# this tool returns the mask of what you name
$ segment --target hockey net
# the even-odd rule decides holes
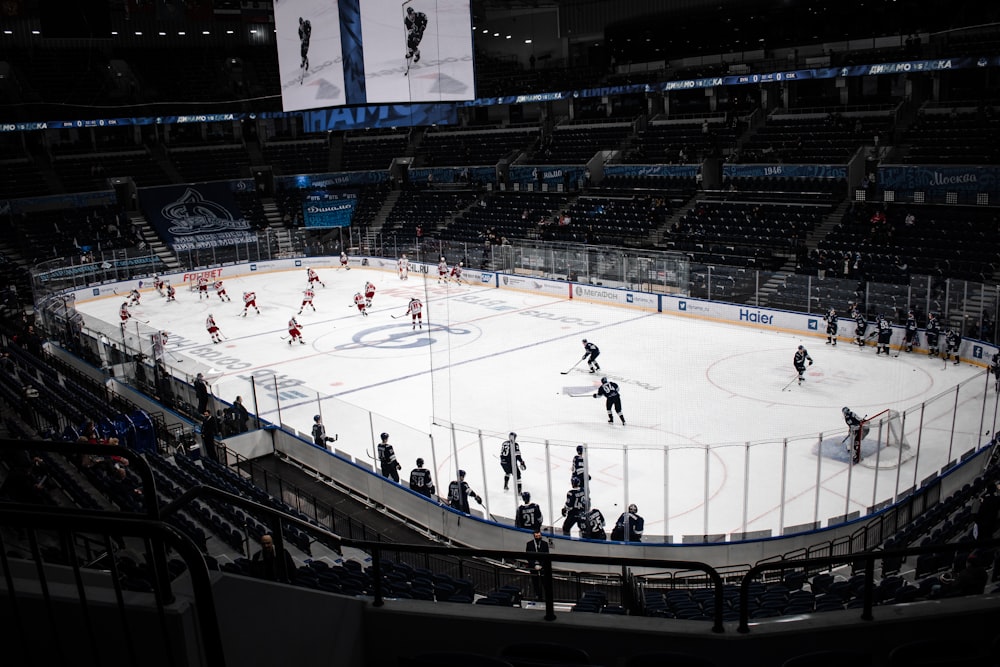
[[[887,409],[862,420],[861,428],[863,435],[860,465],[871,468],[884,469],[896,468],[912,458],[915,454],[906,438],[904,418],[901,413],[895,410]]]

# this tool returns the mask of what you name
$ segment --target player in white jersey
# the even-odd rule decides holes
[[[216,293],[222,301],[231,301],[231,299],[228,295],[221,280],[214,281],[213,288],[215,289]]]
[[[129,296],[129,305],[134,306],[138,306],[140,303],[141,295],[138,289],[132,289]]]
[[[245,306],[243,312],[241,316],[245,317],[250,307],[253,307],[259,316],[260,312],[256,304],[256,297],[255,292],[251,291],[243,292],[243,298]]]
[[[290,344],[297,339],[300,344],[305,344],[305,342],[302,338],[301,331],[302,328],[294,316],[288,321],[288,333],[289,335],[288,342]]]
[[[211,337],[213,344],[222,342],[221,333],[216,323],[212,314],[208,314],[206,321],[206,328]]]
[[[364,288],[364,292],[366,304],[366,307],[371,307],[374,295],[375,295],[376,289],[375,285],[371,282],[367,281]]]
[[[412,329],[416,329],[419,322],[419,326],[422,330],[422,313],[423,303],[417,298],[415,297],[410,300],[406,314],[411,315]]]
[[[203,298],[203,297],[207,299],[210,298],[208,291],[208,278],[205,276],[200,276],[197,281],[196,285],[199,296],[199,300]]]
[[[360,313],[365,316],[368,315],[367,311],[367,307],[364,295],[359,292],[354,295],[353,301]]]
[[[453,266],[451,270],[451,279],[458,284],[462,284],[462,279],[461,279],[463,268],[463,262],[460,261],[457,265]]]
[[[318,275],[315,270],[310,267],[307,267],[307,273],[308,283],[310,286],[315,282],[317,282],[325,288],[325,284],[320,280]]]
[[[121,326],[124,328],[128,320],[131,318],[131,314],[129,310],[129,306],[128,302],[123,302],[120,308],[119,313],[121,322]]]
[[[406,255],[402,254],[397,263],[398,272],[400,280],[408,280],[409,265],[409,261]]]
[[[438,264],[438,272],[439,276],[438,283],[447,283],[448,281],[449,268],[446,259],[442,255]]]
[[[349,261],[346,252],[340,252],[340,259],[341,267],[347,270],[350,270]]]
[[[169,281],[166,281],[166,299],[168,302],[175,301],[176,292],[175,288],[171,285]]]
[[[153,274],[153,287],[161,296],[165,296],[164,291],[164,282],[157,274]]]
[[[311,307],[314,312],[317,312],[313,304],[313,300],[315,293],[311,287],[307,287],[303,292],[303,297],[300,308],[297,314],[301,314],[304,308],[307,306]]]

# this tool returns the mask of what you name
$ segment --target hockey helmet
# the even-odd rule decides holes
[[[601,379],[601,383],[604,384],[608,382],[608,381],[607,377],[602,377]]]
[[[317,415],[314,416],[314,421],[318,422],[321,420],[321,416],[317,414]]]
[[[577,487],[581,486],[581,480],[579,476],[574,475],[571,480],[571,484],[574,488]]]
[[[585,345],[588,342],[587,339],[582,339],[582,341]]]
[[[381,440],[384,441],[388,440],[389,436],[390,435],[386,432],[382,432],[380,435]]]
[[[842,408],[842,414],[847,415],[851,412],[849,408],[845,406],[845,407]]]
[[[459,478],[463,478],[466,476],[466,472],[465,471],[460,469],[459,471],[458,469],[458,474]]]
[[[509,433],[509,438],[512,440],[516,439],[517,435],[516,433],[512,431],[512,432]]]
[[[414,12],[414,10],[412,6],[407,8],[407,14],[412,15]]]
[[[529,492],[525,491],[521,495],[523,502],[527,503],[531,501],[531,496]]]
[[[444,256],[440,256],[439,261],[443,262],[447,260],[446,259]]]
[[[637,505],[633,503],[628,506],[628,511],[631,513],[637,513]]]
[[[422,458],[417,458],[416,460],[416,464],[418,467],[422,467],[424,464],[424,459]]]
[[[461,260],[458,264],[460,267],[463,266],[463,262]]]
[[[804,346],[803,345],[799,345],[797,349],[801,351],[805,350]]]
[[[584,449],[582,445],[578,445],[576,448],[576,450],[578,454],[582,454]]]

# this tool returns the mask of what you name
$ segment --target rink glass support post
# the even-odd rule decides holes
[[[704,479],[703,483],[704,493],[703,532],[706,537],[709,533],[709,527],[710,481],[711,447],[706,445],[704,451]]]
[[[922,428],[925,414],[926,404],[922,402],[920,406],[920,416],[914,464],[912,486],[915,490],[918,481],[919,461],[921,451],[922,433],[923,432]]]
[[[875,464],[875,469],[873,478],[872,501],[870,506],[874,507],[876,503],[877,486],[879,478],[880,462],[883,438],[884,431],[886,447],[888,446],[889,438],[889,428],[888,423],[879,423],[876,443]],[[891,414],[888,416],[891,418]]]
[[[782,444],[782,456],[780,480],[779,523],[778,529],[779,534],[783,533],[785,525],[785,504],[787,480],[787,461],[788,439],[784,438]]]
[[[628,469],[628,444],[623,445],[622,453],[623,461],[622,460],[624,474],[623,477],[623,511],[627,512],[629,504],[629,491],[628,482],[629,478]]]
[[[982,434],[984,433],[983,428],[985,424],[985,418],[987,402],[985,399],[982,404],[980,421],[978,433]],[[984,397],[988,395],[992,378],[992,374],[987,370],[985,374]],[[977,451],[980,443],[976,442]],[[988,432],[992,433],[992,429]]]
[[[487,475],[485,461],[485,456],[482,431],[478,429],[477,436],[479,445],[480,461],[483,479],[483,491],[482,496],[485,501],[483,508],[486,514],[484,518],[488,519],[490,516],[490,504],[489,500]],[[455,437],[454,432],[454,425],[452,425],[453,433],[453,441]]]
[[[669,447],[664,445],[663,463],[664,483],[663,518],[663,530],[664,540],[669,534],[669,498],[670,494],[669,473]]]
[[[461,468],[458,458],[458,453],[457,448],[456,437],[453,423],[450,423],[449,426],[451,438],[452,458],[454,462],[454,468],[451,479],[460,483],[458,472]]]
[[[844,516],[846,517],[849,512],[851,497],[854,464],[852,462],[852,458],[849,458],[848,465],[846,483],[845,497]],[[853,457],[853,443],[851,443],[852,449],[851,457]]]
[[[749,488],[750,452],[750,441],[745,442],[744,467],[744,475],[743,486],[744,484],[743,501],[742,532],[745,534],[748,530],[748,515],[749,493]]]
[[[439,477],[439,470],[437,462],[435,445],[433,433],[429,433],[428,436],[430,444],[430,449],[431,453],[433,476],[431,480],[433,484],[433,477]],[[435,491],[433,495],[439,497],[442,490],[447,492],[447,487],[441,489],[435,484]],[[438,482],[439,484],[442,480],[438,478]]]
[[[548,501],[550,512],[550,519],[552,527],[552,533],[556,532],[554,531],[556,521],[555,516],[555,507],[553,495],[552,480],[552,473],[550,443],[548,439],[544,440],[546,480]]]
[[[591,505],[589,463],[589,449],[587,443],[582,443],[584,448],[584,464],[583,477],[581,480],[581,487],[584,491],[584,508],[585,516],[590,513]]]
[[[821,471],[823,458],[822,451],[822,445],[825,437],[821,431],[818,436],[817,451],[817,457],[815,489],[814,506],[814,513],[813,520],[814,526],[819,520],[820,503],[821,481]]]
[[[277,378],[276,373],[273,377],[275,395],[277,399],[276,403],[277,405],[278,426],[281,427],[283,424],[281,414],[281,402],[280,395],[278,389]]]
[[[897,455],[896,476],[893,497],[895,497],[898,493],[900,488],[901,472],[903,449],[902,442],[905,440],[907,412],[905,411],[901,414],[900,433],[900,437],[901,441],[898,450]]]
[[[948,454],[946,459],[946,463],[950,463],[952,460],[952,454],[957,413],[959,399],[960,385],[955,386],[955,400],[953,408],[952,421],[949,437],[949,443]]]

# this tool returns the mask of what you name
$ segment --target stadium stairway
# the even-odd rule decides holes
[[[373,233],[377,233],[381,231],[387,220],[390,213],[391,213],[402,194],[402,190],[393,189],[386,197],[380,209],[373,219],[369,229]]]
[[[160,238],[141,212],[137,211],[132,211],[128,213],[131,224],[138,232],[143,241],[160,259],[168,268],[169,272],[179,269],[181,265],[176,256],[166,244]]]

